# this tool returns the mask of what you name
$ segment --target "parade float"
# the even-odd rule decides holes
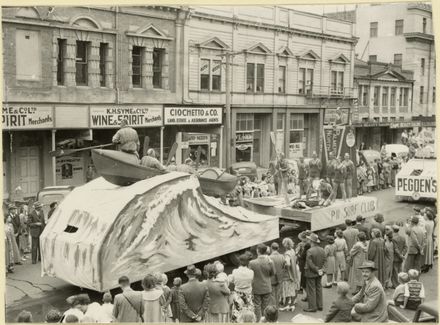
[[[133,281],[138,281],[151,272],[165,272],[241,250],[279,237],[278,217],[259,214],[240,207],[232,207],[221,204],[219,199],[203,195],[198,178],[194,175],[177,172],[169,172],[136,182],[128,186],[121,186],[110,183],[101,177],[75,189],[63,200],[55,211],[40,238],[42,261],[42,275],[57,277],[77,286],[102,292],[117,287],[119,276],[126,275]]]

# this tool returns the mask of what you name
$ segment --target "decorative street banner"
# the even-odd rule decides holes
[[[84,183],[84,166],[83,157],[63,156],[65,157],[57,158],[56,163],[56,181],[57,185],[80,185]]]
[[[111,128],[118,127],[120,123],[123,119],[127,119],[129,126],[134,127],[155,127],[162,126],[162,107],[137,106],[90,106],[90,128]]]
[[[405,176],[403,177],[396,177],[396,190],[395,194],[399,196],[404,196],[430,198],[437,198],[437,180],[433,177],[429,177]]]
[[[366,217],[371,217],[378,212],[378,202],[376,197],[360,196],[352,199],[349,201],[344,202],[339,200],[330,206],[317,209],[309,210],[312,212],[311,219],[311,231],[315,231],[334,227],[343,224],[348,217],[353,220],[359,215]]]
[[[164,125],[179,125],[216,124],[222,124],[222,107],[164,107]]]
[[[22,104],[13,104],[11,105],[5,104],[2,108],[2,126],[3,130],[12,129],[48,129],[53,128],[54,124],[53,109],[49,106],[38,106]]]
[[[343,142],[343,137],[345,129],[343,126],[334,126],[330,127],[325,127],[323,128],[323,132],[324,138],[323,136],[324,145],[325,161],[329,160],[328,159],[328,155],[331,151],[332,152],[337,156],[341,155],[341,150]]]

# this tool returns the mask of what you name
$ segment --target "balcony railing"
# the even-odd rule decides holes
[[[332,97],[337,98],[346,97],[353,98],[353,94],[355,93],[355,88],[351,87],[338,88],[334,88],[330,86],[314,86],[310,89],[306,89],[306,96],[309,97],[327,97],[331,98]]]

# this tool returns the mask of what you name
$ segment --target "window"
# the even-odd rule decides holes
[[[362,88],[363,88],[362,99],[362,106],[369,106],[369,86],[364,85]]]
[[[286,66],[279,66],[278,79],[278,92],[281,93],[285,93],[286,79]]]
[[[202,59],[201,61],[200,76],[200,86],[201,90],[209,90],[209,78],[210,64],[210,60],[206,59]]]
[[[384,107],[388,107],[388,89],[390,88],[386,87],[382,87],[382,99],[381,106]]]
[[[344,72],[340,71],[331,71],[331,93],[334,94],[343,94],[344,90]]]
[[[427,22],[427,18],[423,18],[423,33],[426,33]]]
[[[88,83],[88,58],[89,46],[89,42],[80,41],[76,41],[76,84],[79,85],[87,85]]]
[[[401,35],[403,34],[403,30],[404,20],[396,20],[395,23],[395,35]]]
[[[407,88],[400,88],[399,101],[400,106],[404,106],[404,107],[408,106],[408,101],[409,89]]]
[[[165,50],[160,48],[154,48],[153,51],[153,88],[162,88],[162,67]]]
[[[392,87],[391,89],[390,96],[390,105],[391,107],[395,107],[396,105],[396,87]]]
[[[292,144],[294,143],[299,144],[301,143],[300,147],[302,145],[304,133],[304,114],[296,113],[292,113],[290,117],[290,128],[289,143]]]
[[[370,55],[369,58],[369,60],[367,61],[372,62],[377,62],[377,55]]]
[[[300,68],[299,71],[299,78],[298,76],[299,83],[298,88],[299,94],[310,94],[312,93],[313,85],[313,80],[314,70],[312,69]]]
[[[370,25],[370,37],[377,37],[378,35],[378,22],[371,22]]]
[[[222,90],[221,89],[221,70],[222,64],[221,60],[213,60],[212,63],[211,77],[212,81],[211,86],[211,90],[218,91]]]
[[[421,75],[423,76],[425,73],[425,59],[423,58],[421,58]]]
[[[264,92],[264,64],[247,63],[247,91],[250,92]]]
[[[133,87],[137,87],[138,88],[142,87],[142,76],[141,67],[142,57],[142,53],[143,47],[133,46],[132,53],[132,83]]]
[[[106,79],[105,81],[106,75],[106,65],[105,67],[106,61],[108,48],[108,44],[104,43],[100,43],[99,54],[99,58],[100,58],[99,62],[100,78],[100,85],[101,87],[105,87],[106,85]]]
[[[39,31],[21,30],[17,29],[16,32],[16,50],[15,48],[16,62],[15,67],[17,80],[36,81],[41,79],[42,75],[42,65],[40,41]]]
[[[374,106],[379,106],[379,100],[380,86],[375,86],[374,89],[374,93],[373,97],[374,95],[373,102]]]
[[[388,117],[382,117],[382,122],[388,122]]]
[[[424,86],[420,86],[420,91],[419,98],[420,100],[419,99],[420,104],[423,104],[424,100]]]
[[[396,117],[390,117],[390,121],[393,122],[397,121],[396,120]]]
[[[285,128],[285,114],[283,113],[278,113],[277,116],[277,130],[284,130]]]
[[[394,63],[395,65],[402,66],[402,54],[394,54]]]
[[[57,67],[57,84],[60,85],[64,85],[65,81],[64,76],[64,64],[65,56],[66,44],[66,40],[64,39],[58,39],[58,46]]]
[[[433,87],[432,96],[433,96],[432,99],[432,103],[435,103],[436,101],[436,87]]]
[[[217,60],[201,59],[201,90],[208,90],[221,91],[221,60]]]
[[[239,131],[253,131],[254,129],[254,114],[250,113],[237,113],[236,122],[236,130]]]

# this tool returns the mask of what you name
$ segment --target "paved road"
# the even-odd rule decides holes
[[[58,279],[40,276],[40,271],[39,264],[33,265],[27,262],[22,266],[17,266],[15,273],[7,276],[6,281],[6,322],[14,322],[19,312],[24,309],[31,311],[35,321],[42,322],[47,311],[53,308],[57,308],[62,311],[68,308],[65,299],[69,296],[80,292],[79,288],[68,284],[63,281]],[[379,202],[379,208],[384,215],[386,222],[390,221],[405,220],[412,214],[414,206],[420,206],[420,204],[413,204],[405,202],[397,202],[394,197],[394,189],[389,189],[369,194],[378,198]],[[427,300],[437,299],[437,262],[435,268],[427,274],[422,275],[422,280],[425,284]],[[336,292],[335,288],[324,289],[324,311],[307,315],[319,318],[323,318],[335,296]],[[293,316],[302,312],[305,303],[301,302],[298,298],[298,304],[295,312],[284,312],[280,314],[280,321],[290,321]],[[101,295],[96,293],[87,291],[91,297],[93,301],[101,301]],[[170,278],[178,275],[185,279],[184,275],[178,269]],[[391,297],[392,291],[390,290],[386,293]],[[139,283],[136,288],[140,289]],[[231,268],[227,268],[228,273]]]

